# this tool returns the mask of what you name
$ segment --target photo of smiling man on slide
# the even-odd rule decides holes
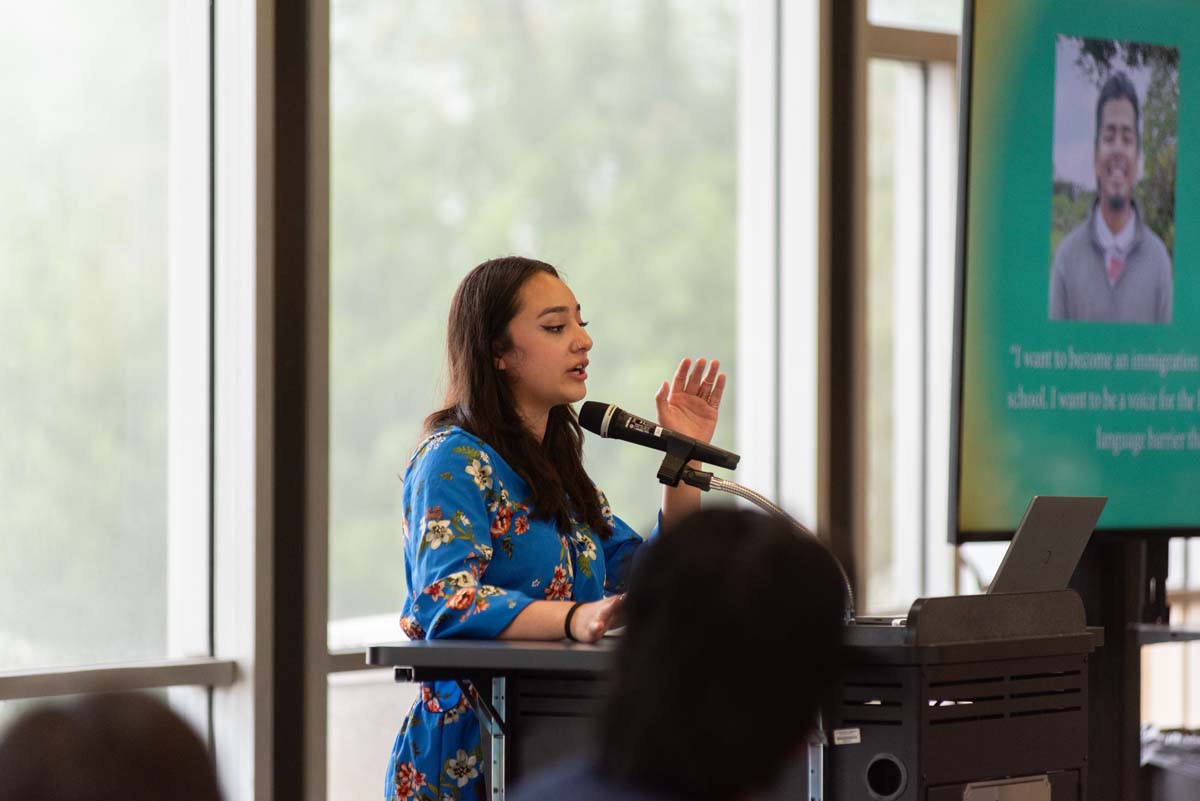
[[[1144,209],[1143,204],[1162,201],[1162,186],[1153,191],[1139,185],[1147,155],[1143,150],[1144,104],[1128,71],[1158,59],[1144,81],[1172,81],[1177,88],[1177,70],[1168,71],[1174,49],[1090,40],[1066,40],[1067,46],[1077,48],[1073,64],[1063,65],[1064,36],[1059,39],[1059,67],[1086,74],[1101,84],[1094,110],[1091,167],[1094,178],[1094,196],[1077,181],[1065,180],[1063,173],[1080,173],[1078,140],[1073,148],[1061,147],[1056,129],[1055,167],[1055,195],[1067,195],[1070,199],[1055,197],[1055,224],[1062,225],[1068,201],[1078,210],[1082,202],[1091,201],[1086,217],[1061,239],[1054,253],[1049,292],[1049,318],[1056,320],[1164,324],[1172,321],[1173,276],[1172,259],[1168,247],[1148,222],[1149,213],[1164,209]],[[1079,89],[1059,74],[1056,128],[1063,122],[1064,103],[1080,104]],[[1158,150],[1169,146],[1169,195],[1166,212],[1173,214],[1175,140],[1172,120],[1169,142],[1155,142]],[[1133,64],[1124,66],[1114,56],[1123,51]],[[1164,153],[1154,152],[1155,167],[1162,167]],[[1163,214],[1158,213],[1155,220],[1161,226]],[[1094,55],[1109,56],[1101,63]],[[1073,153],[1076,164],[1068,164]]]

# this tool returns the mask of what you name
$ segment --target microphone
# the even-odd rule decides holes
[[[666,452],[672,443],[690,448],[689,459],[693,458],[708,464],[734,470],[740,459],[739,455],[662,427],[652,422],[626,412],[615,405],[589,401],[583,404],[578,415],[580,424],[587,430],[604,438],[615,438]]]

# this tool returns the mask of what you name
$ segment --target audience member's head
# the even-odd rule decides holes
[[[615,779],[671,795],[693,799],[737,799],[775,784],[788,761],[799,753],[813,731],[819,706],[840,676],[841,631],[845,605],[844,587],[836,561],[816,539],[799,533],[783,520],[750,511],[713,510],[695,513],[647,544],[634,565],[625,605],[626,629],[616,655],[612,693],[601,724],[601,770]]]
[[[18,718],[0,737],[0,801],[221,801],[217,778],[206,747],[193,730],[166,705],[145,694],[101,694],[70,702],[44,704]]]

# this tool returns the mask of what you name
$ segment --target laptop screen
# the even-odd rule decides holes
[[[1066,588],[1107,501],[1107,497],[1033,496],[989,588],[988,593],[1034,592],[1062,590]]]

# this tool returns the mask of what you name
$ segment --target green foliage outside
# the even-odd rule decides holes
[[[403,5],[375,0],[337,0],[332,4],[331,551],[331,618],[398,611],[404,598],[399,475],[418,440],[422,419],[442,397],[444,332],[450,295],[464,273],[485,258],[514,253],[542,258],[561,268],[580,301],[595,342],[588,396],[653,417],[653,394],[682,356],[714,355],[735,375],[735,283],[737,19],[732,0],[605,2],[550,0],[490,4],[451,2]],[[660,459],[650,451],[589,436],[585,450],[590,471],[618,514],[646,534],[653,523],[661,494],[654,477]],[[716,442],[732,449],[736,399],[729,393]]]
[[[1060,190],[1057,182],[1052,199],[1051,259],[1065,236],[1086,219],[1096,198],[1096,191]]]
[[[1081,39],[1081,51],[1076,64],[1096,87],[1097,93],[1112,72],[1126,68],[1151,68],[1151,79],[1145,97],[1140,99],[1141,143],[1143,158],[1142,174],[1135,190],[1135,202],[1146,223],[1160,238],[1173,258],[1175,225],[1175,187],[1177,148],[1177,121],[1179,98],[1179,77],[1178,50],[1161,46],[1103,40]],[[1087,217],[1095,198],[1095,186],[1078,186],[1066,181],[1055,181],[1052,201],[1051,262],[1061,240]]]
[[[403,598],[398,476],[418,438],[421,419],[441,397],[442,343],[449,296],[462,274],[481,259],[505,253],[527,253],[560,265],[581,301],[595,338],[589,395],[653,416],[653,392],[682,355],[716,355],[734,375],[737,21],[732,1],[667,2],[394,3],[342,0],[332,4],[332,139],[331,604],[334,618],[396,611]],[[0,209],[4,267],[0,272],[0,432],[0,670],[161,657],[166,648],[168,6],[143,0],[116,0],[27,14],[0,33],[7,69],[0,77],[0,119],[8,136],[0,161],[0,178],[10,190]],[[588,437],[588,465],[621,516],[648,532],[658,505],[655,453]],[[732,449],[736,399],[729,394],[717,442]]]
[[[1143,150],[1145,155],[1142,179],[1137,188],[1137,201],[1140,209],[1144,209],[1147,224],[1159,235],[1173,259],[1174,252],[1175,216],[1175,187],[1177,152],[1177,120],[1179,97],[1177,51],[1164,48],[1154,48],[1154,52],[1162,54],[1150,61],[1153,68],[1152,78],[1142,110],[1143,122]],[[1175,54],[1172,60],[1168,54]]]

